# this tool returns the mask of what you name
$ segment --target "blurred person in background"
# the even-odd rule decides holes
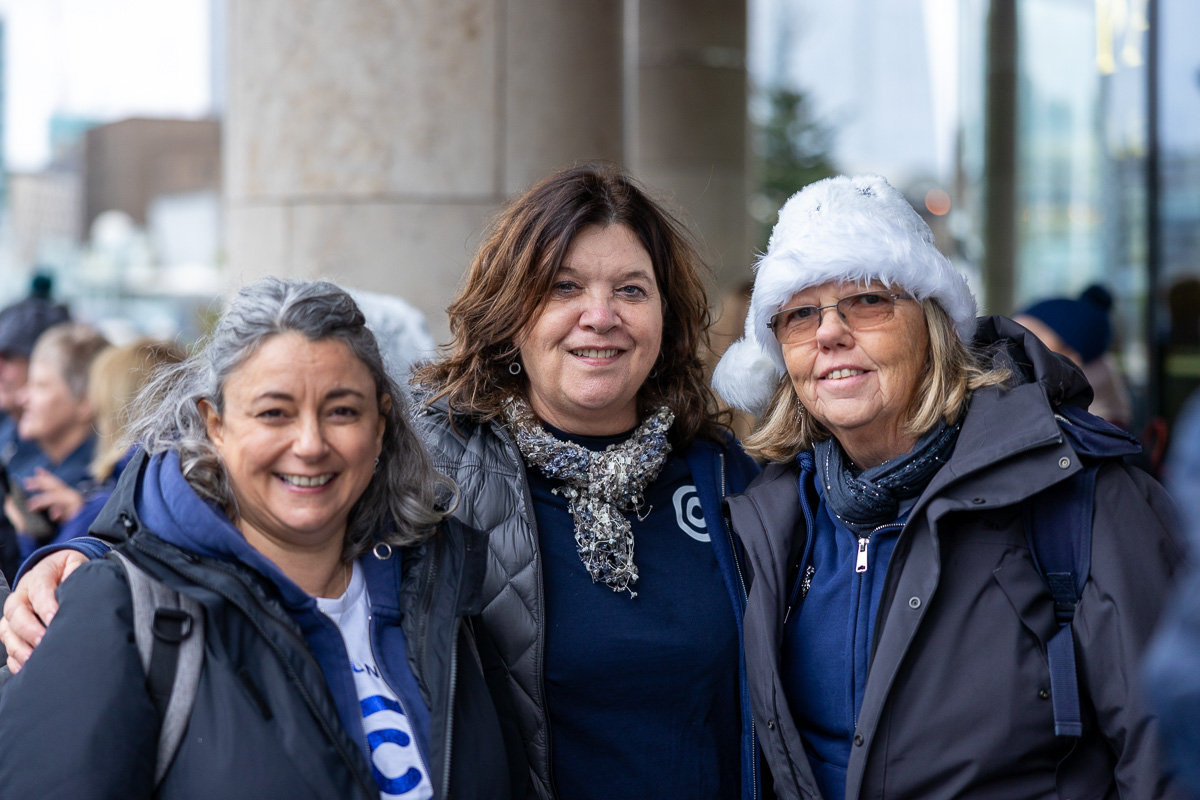
[[[490,534],[483,610],[475,626],[485,669],[508,736],[516,796],[543,800],[630,797],[750,800],[758,795],[757,757],[741,665],[740,624],[745,591],[733,541],[720,510],[724,495],[742,490],[759,468],[741,451],[722,421],[701,362],[709,314],[701,263],[679,224],[624,172],[610,165],[584,165],[553,174],[510,202],[492,223],[457,297],[448,308],[453,340],[442,360],[418,370],[413,378],[424,407],[417,417],[438,469],[455,479],[463,494],[456,516]]]
[[[1078,298],[1050,298],[1035,303],[1013,317],[1014,321],[1031,331],[1052,351],[1068,357],[1079,367],[1093,389],[1094,397],[1089,412],[1129,431],[1132,424],[1132,408],[1128,390],[1114,358],[1109,351],[1112,340],[1110,316],[1113,299],[1107,289],[1097,284],[1086,288]]]
[[[159,786],[155,786],[156,715],[135,641],[129,585],[114,559],[96,558],[73,571],[59,592],[62,603],[37,650],[0,693],[0,786],[13,797],[223,798],[505,798],[508,785],[503,740],[465,616],[477,611],[486,537],[448,517],[455,488],[434,470],[404,411],[364,317],[349,295],[331,283],[265,278],[239,291],[203,348],[177,367],[164,370],[140,393],[130,427],[139,450],[93,530],[161,582],[201,604],[205,621],[203,664],[186,734]],[[100,541],[85,538],[67,545],[95,556],[106,550]]]
[[[20,415],[18,430],[20,438],[35,443],[43,458],[18,465],[9,464],[10,494],[5,503],[5,514],[17,530],[23,558],[55,536],[58,525],[46,514],[53,498],[44,496],[35,501],[32,497],[61,482],[79,490],[89,482],[88,467],[94,454],[95,436],[93,407],[88,396],[88,378],[92,361],[110,343],[96,330],[85,323],[69,322],[50,327],[39,337],[30,357],[27,383],[19,393]]]
[[[1149,798],[1176,796],[1164,768],[1155,721],[1138,689],[1140,658],[1182,558],[1172,506],[1161,485],[1120,459],[1137,446],[1127,433],[1085,411],[1092,392],[1079,370],[1005,317],[975,318],[976,303],[965,279],[936,248],[930,230],[899,192],[877,175],[831,178],[808,186],[785,204],[758,267],[744,338],[725,352],[713,382],[726,401],[762,417],[745,448],[773,462],[745,493],[726,502],[734,530],[746,548],[751,580],[744,625],[751,699],[765,757],[781,798],[897,798],[999,800],[1052,797]],[[1037,571],[1044,535],[1059,546],[1091,548],[1087,573],[1078,575],[1079,563],[1045,565],[1073,576],[1070,602]]]
[[[97,355],[91,366],[87,392],[94,419],[96,437],[92,459],[88,467],[89,478],[84,484],[73,485],[43,469],[25,483],[31,492],[28,503],[31,509],[44,511],[58,527],[56,535],[46,543],[54,544],[85,535],[113,490],[124,468],[133,456],[135,450],[128,438],[128,427],[131,404],[145,384],[159,368],[182,361],[186,356],[183,350],[171,342],[140,339],[127,345],[107,348]]]
[[[37,339],[47,328],[68,321],[69,314],[65,306],[54,304],[51,299],[51,281],[47,276],[39,275],[34,279],[30,296],[0,311],[0,466],[3,478],[0,482],[0,496],[8,497],[8,470],[26,475],[44,458],[36,444],[20,438],[17,428],[20,414],[19,394],[28,379],[29,359]],[[15,530],[6,515],[0,514],[0,569],[10,582],[14,580],[21,556]]]
[[[1200,798],[1200,393],[1194,393],[1179,417],[1169,456],[1167,486],[1179,507],[1189,538],[1191,558],[1188,572],[1164,617],[1147,654],[1143,684],[1152,707],[1159,716],[1164,739],[1173,766],[1193,798]]]

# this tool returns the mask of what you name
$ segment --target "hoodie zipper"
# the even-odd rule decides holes
[[[880,525],[873,529],[865,535],[857,535],[858,547],[856,559],[855,572],[860,574],[868,571],[868,552],[870,540],[874,534],[886,528],[892,527],[903,528],[903,523],[892,522]]]

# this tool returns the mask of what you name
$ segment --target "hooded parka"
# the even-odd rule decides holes
[[[982,388],[972,397],[954,451],[913,506],[891,556],[875,621],[865,692],[855,725],[846,780],[846,798],[995,798],[1153,798],[1173,795],[1162,768],[1155,723],[1138,692],[1138,664],[1182,556],[1173,509],[1162,487],[1144,473],[1112,458],[1098,470],[1094,502],[1090,574],[1073,622],[1085,733],[1081,738],[1056,737],[1045,645],[1058,629],[1051,597],[1031,557],[1021,511],[1036,494],[1076,474],[1084,465],[1053,409],[1062,404],[1086,407],[1092,393],[1079,372],[1009,320],[995,317],[981,320],[977,344],[998,346],[1011,360],[1017,386]],[[757,730],[780,798],[820,798],[797,723],[784,692],[780,661],[786,608],[816,502],[812,476],[793,463],[771,465],[744,495],[727,500],[733,527],[745,546],[752,576],[745,621],[746,658]]]
[[[307,595],[245,542],[220,511],[194,494],[180,476],[175,456],[135,457],[93,529],[157,579],[200,603],[206,618],[204,661],[196,698],[181,744],[158,790],[152,791],[158,723],[135,644],[130,593],[123,569],[112,559],[94,558],[59,589],[61,609],[26,667],[7,684],[0,700],[0,792],[5,797],[205,798],[270,797],[342,799],[379,797],[356,691],[340,632]],[[504,798],[509,784],[498,723],[465,617],[476,610],[484,536],[450,520],[421,545],[393,550],[381,547],[359,559],[371,600],[370,642],[382,675],[408,709],[422,703],[429,711],[429,736],[414,723],[413,732],[437,798]],[[71,543],[96,557],[105,550],[95,539]],[[416,679],[415,686],[400,675],[406,664]]]

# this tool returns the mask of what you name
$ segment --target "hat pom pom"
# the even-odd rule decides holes
[[[743,338],[731,345],[717,364],[713,377],[713,387],[728,404],[758,417],[765,411],[772,397],[781,374],[773,359],[754,342]]]

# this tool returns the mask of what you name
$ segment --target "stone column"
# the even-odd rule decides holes
[[[749,218],[747,210],[747,142],[746,3],[723,0],[627,0],[627,5],[637,8],[635,135],[630,147],[630,166],[649,184],[661,190],[679,207],[700,237],[721,290],[750,277]]]
[[[230,284],[237,285],[264,274],[331,278],[352,287],[397,294],[425,311],[435,339],[448,339],[444,310],[468,264],[486,220],[507,196],[557,167],[588,158],[622,158],[622,21],[619,4],[608,0],[435,0],[229,0],[229,85],[224,147]]]

